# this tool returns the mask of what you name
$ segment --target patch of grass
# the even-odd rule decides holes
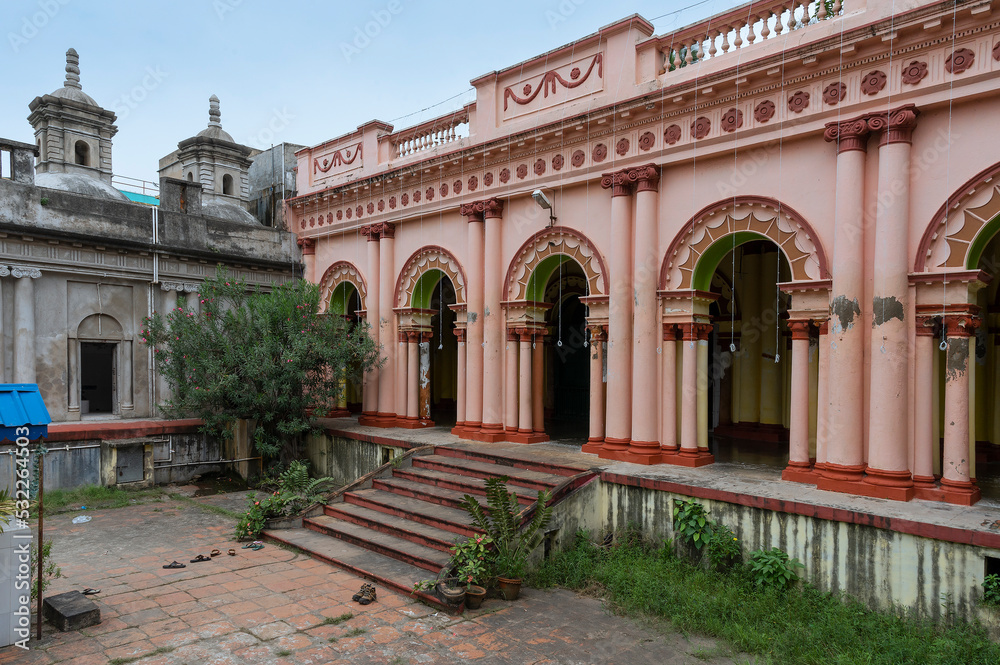
[[[328,642],[331,643],[335,643],[339,640],[337,639],[339,638],[332,636],[328,638]]]
[[[348,612],[340,615],[336,617],[326,617],[323,622],[324,625],[338,625],[349,620],[355,616],[352,612]]]
[[[281,649],[276,652],[276,655],[280,657],[286,657],[291,655],[292,651],[288,649]]]
[[[150,652],[142,655],[131,657],[125,657],[115,658],[109,661],[109,665],[127,665],[130,663],[153,656],[169,653],[176,649],[173,647],[160,647]]]
[[[965,663],[971,665],[994,665],[1000,661],[1000,644],[991,642],[985,630],[977,625],[936,626],[928,622],[870,610],[851,597],[822,592],[806,583],[788,589],[760,588],[744,565],[728,573],[711,572],[675,556],[669,548],[658,548],[631,536],[607,548],[597,547],[580,535],[574,547],[545,561],[525,582],[539,588],[558,586],[579,590],[599,586],[613,606],[624,614],[668,619],[677,629],[724,639],[735,651],[759,656],[765,662],[779,664],[803,663],[884,665]]]
[[[158,487],[135,490],[125,490],[121,488],[92,485],[70,489],[56,489],[44,491],[44,506],[46,514],[50,514],[75,510],[82,506],[86,506],[88,510],[95,509],[121,508],[130,505],[134,502],[138,503],[147,502],[151,500],[159,500],[164,496],[164,492]]]
[[[367,632],[366,629],[360,628],[354,628],[345,634],[346,637],[353,637],[365,634]]]
[[[203,503],[192,498],[175,493],[169,495],[172,499],[186,503],[197,507],[205,511],[226,517],[236,519],[242,518],[242,513],[234,511],[215,505]]]

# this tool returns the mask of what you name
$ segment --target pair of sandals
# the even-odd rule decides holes
[[[364,583],[361,587],[358,593],[357,593],[352,596],[352,600],[362,605],[367,605],[376,601],[377,597],[376,589],[374,585],[370,583]]]
[[[258,551],[264,548],[264,545],[262,541],[254,541],[247,544],[242,547],[242,549],[250,549],[254,551]]]
[[[221,555],[221,551],[218,549],[214,549],[210,552],[210,556],[200,555],[190,560],[190,563],[209,561],[214,557]],[[162,566],[165,569],[174,569],[185,568],[186,565],[175,560],[169,564]],[[236,556],[236,552],[234,548],[230,548],[227,552],[229,556]]]

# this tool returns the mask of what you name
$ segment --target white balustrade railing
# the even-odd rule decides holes
[[[790,32],[841,14],[844,8],[841,0],[772,0],[768,2],[756,2],[742,8],[716,16],[670,35],[664,35],[660,40],[661,74],[685,67],[694,63],[713,58]]]
[[[397,134],[394,138],[395,154],[397,158],[409,156],[427,150],[433,149],[458,140],[468,135],[468,126],[469,120],[467,115],[462,115],[436,122],[426,123],[422,126],[412,130],[406,130]]]

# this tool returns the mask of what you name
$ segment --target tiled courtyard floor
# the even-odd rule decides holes
[[[519,602],[486,601],[481,610],[456,617],[443,614],[404,596],[381,589],[377,602],[364,607],[350,601],[362,580],[301,554],[270,545],[255,553],[232,541],[234,520],[188,501],[171,500],[104,511],[86,511],[94,519],[78,526],[70,523],[76,512],[46,518],[46,535],[54,541],[53,554],[65,577],[52,582],[48,594],[89,587],[102,589],[95,599],[102,611],[102,624],[77,632],[59,633],[46,624],[42,642],[31,641],[28,653],[14,647],[0,648],[0,663],[87,665],[132,662],[148,665],[198,664],[441,663],[730,663],[709,640],[686,638],[607,613],[599,600],[563,591],[524,590]],[[205,497],[195,501],[238,509],[246,503],[242,494]],[[203,563],[188,563],[198,554],[207,554],[217,547],[223,554]],[[175,559],[188,565],[182,570],[165,570],[160,567]],[[349,613],[354,616],[334,626],[325,621]],[[237,548],[235,558],[225,553],[229,547]]]

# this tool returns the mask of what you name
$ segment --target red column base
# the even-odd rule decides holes
[[[481,422],[466,421],[453,427],[452,433],[466,440],[472,440],[472,434],[479,431],[481,427]]]
[[[537,432],[531,431],[527,432],[513,431],[506,432],[505,440],[509,442],[525,444],[531,444],[549,441],[549,437],[543,432]]]
[[[940,490],[943,496],[943,500],[948,503],[958,505],[971,506],[980,500],[981,496],[981,492],[980,488],[971,482],[959,482],[947,480],[942,477]]]
[[[407,429],[416,429],[432,427],[436,424],[428,419],[413,419],[408,417],[404,420],[399,420],[396,426]]]
[[[600,455],[602,458],[645,465],[659,464],[661,461],[661,453],[659,443],[655,441],[649,442],[631,440],[628,449],[624,451],[611,451],[610,455]]]
[[[350,411],[345,408],[337,408],[327,413],[324,417],[329,418],[335,418],[348,417],[351,415]]]
[[[821,475],[817,482],[820,489],[827,489],[821,485],[829,481],[836,483],[841,482],[860,482],[864,476],[865,465],[842,465],[828,462],[814,467],[821,471]]]
[[[708,465],[714,463],[714,456],[709,453],[706,449],[687,449],[681,448],[675,452],[664,450],[661,451],[661,461],[664,463],[691,468],[695,468]]]
[[[795,463],[791,462],[783,471],[781,476],[782,480],[815,485],[817,481],[817,474],[813,467],[806,463]]]
[[[868,468],[868,474],[861,480],[846,480],[828,477],[832,465],[828,464],[823,477],[819,478],[816,484],[818,489],[850,494],[901,501],[909,501],[915,498],[915,491],[910,473],[906,471],[890,471]]]
[[[359,425],[375,427],[380,427],[383,425],[380,424],[383,420],[379,414],[374,412],[365,412],[358,418]]]
[[[469,438],[475,441],[491,443],[501,442],[507,440],[507,435],[502,426],[498,425],[487,424],[480,427],[478,430],[471,432]]]
[[[591,454],[599,454],[603,447],[604,438],[591,438],[581,447],[581,452]]]

